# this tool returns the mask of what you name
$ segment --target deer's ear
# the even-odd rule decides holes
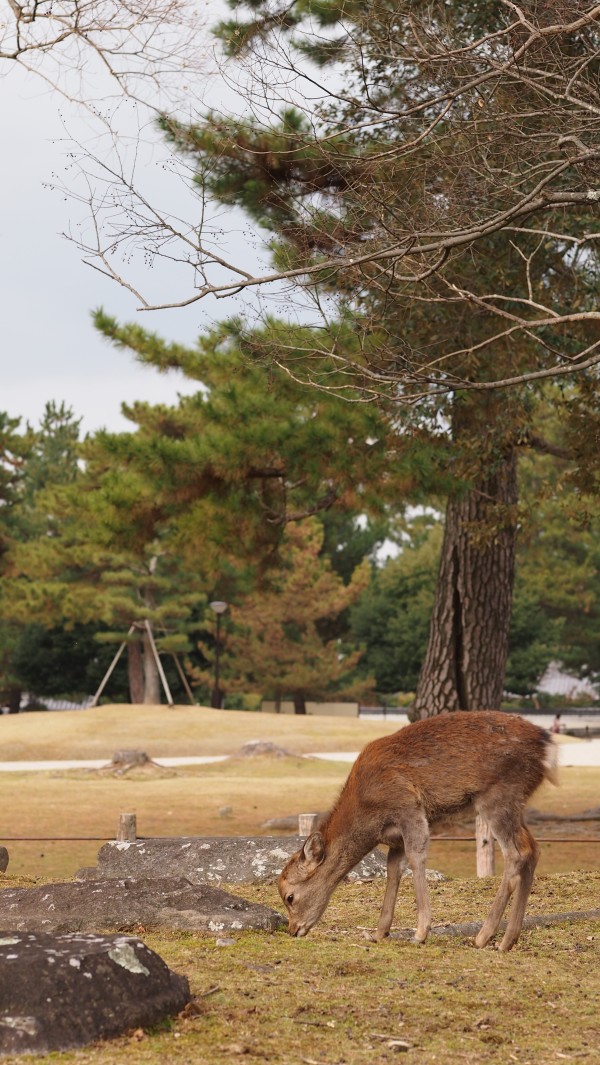
[[[314,868],[321,864],[325,856],[325,845],[321,833],[317,831],[310,835],[306,841],[302,850],[302,859],[309,867]]]

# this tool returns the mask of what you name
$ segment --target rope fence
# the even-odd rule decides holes
[[[481,817],[477,815],[474,835],[431,835],[430,840],[435,843],[475,843],[476,873],[478,877],[495,876],[495,840],[489,826]],[[34,842],[38,843],[57,842],[107,842],[113,839],[117,842],[134,842],[138,840],[157,840],[171,838],[163,836],[139,836],[137,832],[137,815],[133,813],[120,813],[116,836],[53,836],[23,837],[17,836],[3,837],[3,842]],[[594,837],[536,836],[537,842],[543,844],[577,844],[587,846],[600,843],[600,836]],[[305,813],[298,816],[298,833],[301,838],[307,838],[318,824],[318,815],[313,813]]]
[[[74,836],[45,836],[41,837],[1,836],[2,842],[107,842],[115,839],[115,835],[105,835],[103,836],[88,836],[84,837]],[[600,837],[557,837],[553,836],[545,837],[535,835],[537,843],[578,843],[583,844],[600,843]],[[432,835],[429,842],[476,842],[477,836],[438,836]],[[157,835],[145,836],[136,835],[136,841],[163,839],[172,838],[171,836],[165,836]]]

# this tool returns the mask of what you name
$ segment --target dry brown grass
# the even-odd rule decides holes
[[[111,758],[116,749],[127,748],[143,749],[151,757],[233,754],[245,742],[255,739],[271,740],[297,753],[320,751],[356,751],[373,739],[397,730],[398,721],[372,722],[351,718],[280,715],[234,711],[219,711],[204,707],[178,706],[174,708],[108,705],[85,711],[61,712],[38,712],[0,717],[0,760],[37,760]]]
[[[120,812],[137,812],[139,835],[233,835],[266,833],[263,823],[272,817],[328,809],[348,773],[348,764],[301,758],[271,759],[233,759],[225,762],[169,771],[135,770],[121,778],[90,770],[18,773],[0,773],[0,798],[5,836],[87,836],[114,837]],[[81,866],[93,863],[100,843],[66,842],[28,843],[8,842],[12,873],[45,877],[69,877]],[[578,812],[597,803],[600,792],[600,769],[562,769],[560,789],[544,785],[533,798],[535,808],[563,813]],[[600,845],[543,844],[541,871],[552,872],[600,868]],[[432,843],[430,864],[455,876],[470,876],[474,867],[473,844]],[[560,835],[600,836],[598,822],[561,826]],[[536,835],[547,835],[551,828],[542,824],[534,826]],[[231,806],[231,813],[223,818],[218,811]],[[469,824],[460,824],[458,834],[469,831]]]
[[[364,940],[361,926],[374,926],[384,886],[379,882],[339,887],[322,921],[306,940],[292,940],[284,934],[248,933],[236,935],[234,946],[218,947],[214,935],[144,934],[143,938],[173,968],[189,976],[197,1010],[150,1031],[46,1059],[61,1065],[229,1065],[240,1057],[253,1065],[387,1065],[399,1056],[388,1044],[391,1037],[408,1042],[407,1061],[420,1065],[556,1065],[560,1059],[598,1061],[600,1038],[597,1005],[600,988],[600,921],[527,931],[511,955],[474,950],[468,939],[431,940],[425,949],[394,941],[374,946]],[[119,812],[136,810],[140,834],[256,834],[267,817],[327,808],[345,778],[349,765],[293,757],[285,759],[240,759],[178,771],[138,770],[119,778],[93,771],[0,773],[0,801],[7,835],[113,835]],[[33,715],[0,721],[8,745],[1,757],[108,757],[119,747],[144,747],[149,754],[217,753],[238,748],[245,739],[265,737],[295,750],[357,749],[374,736],[397,727],[335,719],[293,719],[192,710],[105,708],[93,713]],[[597,907],[600,890],[600,845],[545,845],[528,912],[553,913]],[[458,878],[432,885],[434,922],[480,919],[488,907],[494,884],[474,878],[474,845],[450,843],[433,845],[429,863]],[[79,866],[93,863],[99,843],[8,843],[12,861],[4,885],[71,877]],[[570,813],[598,804],[600,769],[563,769],[560,790],[544,786],[533,799],[536,809]],[[414,902],[409,883],[401,887],[395,926],[414,926]],[[250,900],[280,906],[274,884],[234,888]],[[599,834],[593,822],[582,827],[586,835]],[[6,1065],[22,1065],[24,1058],[5,1058]],[[231,816],[218,816],[223,806],[232,806]]]

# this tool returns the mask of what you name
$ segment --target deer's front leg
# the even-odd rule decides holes
[[[380,941],[389,935],[394,913],[400,879],[405,866],[405,855],[403,843],[389,846],[387,858],[387,877],[385,894],[375,936],[376,941]]]

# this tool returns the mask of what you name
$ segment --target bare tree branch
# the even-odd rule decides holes
[[[176,159],[186,161],[175,177],[195,194],[190,218],[159,206],[134,164],[82,150],[83,191],[78,194],[92,221],[74,237],[87,263],[133,293],[143,311],[185,307],[207,300],[256,299],[272,291],[296,294],[306,317],[314,312],[325,342],[316,359],[322,375],[326,353],[336,378],[317,381],[309,352],[291,365],[284,346],[267,354],[292,376],[360,403],[377,396],[409,404],[455,391],[505,388],[595,369],[600,359],[597,296],[599,276],[597,219],[600,206],[600,4],[582,0],[549,0],[544,5],[501,0],[493,27],[477,32],[451,5],[433,4],[425,11],[411,0],[399,0],[397,5],[352,10],[336,24],[319,27],[317,17],[293,5],[251,3],[252,24],[240,27],[240,118],[213,113],[191,126],[163,119]],[[25,63],[52,80],[49,58],[83,78],[87,56],[92,56],[122,94],[155,101],[197,61],[197,14],[182,0],[77,0],[70,2],[0,0],[6,11],[0,42],[0,61]],[[249,210],[257,225],[276,235],[270,269],[248,245],[230,240],[215,222],[214,203]],[[156,300],[129,265],[141,256],[145,262],[164,260],[174,281],[166,296]],[[323,72],[303,54],[338,41],[345,72]],[[340,352],[333,325],[345,313],[355,322],[356,351]],[[407,336],[408,307],[432,321],[427,342],[420,347]],[[445,334],[437,315],[452,312],[456,335]],[[234,73],[229,65],[224,73],[229,87]],[[262,190],[254,204],[248,190]],[[182,289],[181,268],[190,273]],[[504,267],[494,272],[495,256]]]
[[[188,78],[206,66],[206,52],[199,40],[200,17],[191,0],[94,0],[28,0],[22,5],[13,0],[0,0],[0,73],[9,74],[11,66],[17,64],[32,72],[69,99],[90,107],[98,91],[93,78],[103,72],[109,79],[99,91],[101,101],[110,92],[133,98],[157,109],[169,101],[182,100],[182,88]]]

